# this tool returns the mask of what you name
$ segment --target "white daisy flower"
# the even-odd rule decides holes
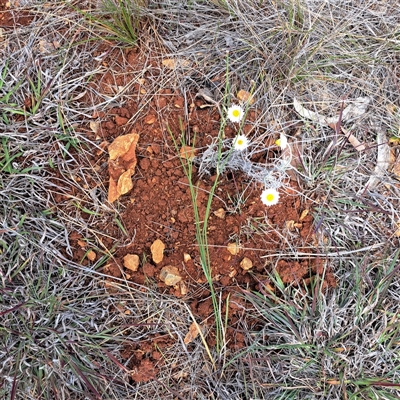
[[[279,139],[276,140],[275,143],[278,146],[283,150],[287,147],[288,143],[288,141],[287,137],[283,134],[281,134]]]
[[[278,203],[279,199],[279,194],[277,190],[270,188],[269,189],[265,189],[261,194],[261,200],[264,205],[269,206],[275,205]]]
[[[232,122],[240,122],[242,119],[244,115],[244,111],[242,107],[239,105],[233,105],[229,107],[228,112],[228,119]]]
[[[249,142],[248,138],[244,135],[239,135],[234,139],[233,146],[234,150],[238,151],[242,151],[246,149],[248,147],[249,143]]]

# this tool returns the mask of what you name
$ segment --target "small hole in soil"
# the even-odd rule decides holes
[[[234,177],[232,172],[227,172],[226,176],[227,180],[232,180]]]

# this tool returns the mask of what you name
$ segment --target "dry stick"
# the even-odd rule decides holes
[[[200,336],[207,353],[214,368],[215,370],[216,366],[215,362],[211,354],[211,352],[205,339],[205,337],[200,326],[198,324],[196,320],[189,307],[185,304],[187,310],[194,324],[195,324]]]
[[[366,150],[366,146],[359,141],[352,133],[343,128],[342,121],[348,120],[350,115],[354,114],[359,115],[360,111],[356,112],[351,105],[344,109],[344,102],[342,102],[340,113],[338,117],[326,118],[328,117],[321,116],[317,113],[304,108],[302,104],[298,102],[298,101],[295,97],[293,100],[293,105],[296,111],[303,117],[330,127],[335,131],[337,136],[341,132],[345,135],[347,139],[354,147],[358,152]],[[328,155],[331,153],[329,151]]]
[[[348,130],[341,126],[341,130],[344,135],[349,142],[356,150],[360,152],[366,150],[366,146],[362,143]]]
[[[375,168],[366,185],[363,192],[367,190],[372,190],[376,187],[383,177],[389,167],[390,163],[390,148],[387,142],[386,133],[384,129],[380,125],[376,124],[372,124],[372,129],[376,130],[377,138],[377,144],[378,152],[377,157],[376,164]]]
[[[344,101],[342,101],[342,103],[338,120],[339,121],[335,124],[330,124],[329,126],[333,129],[335,130],[336,134],[335,138],[342,132],[350,143],[351,143],[356,150],[360,152],[365,150],[366,146],[359,141],[350,131],[345,129],[342,125],[342,121],[344,106]]]
[[[182,397],[178,392],[172,389],[172,388],[156,378],[154,378],[154,381],[161,385],[168,391],[175,396],[180,400],[186,400],[186,397]]]
[[[371,250],[374,250],[378,248],[383,246],[385,243],[381,242],[383,243],[378,243],[365,247],[359,249],[343,251],[339,251],[327,253],[320,253],[318,254],[297,252],[295,253],[286,253],[285,255],[287,256],[292,255],[298,257],[308,257],[313,256],[317,258],[318,257],[335,257],[345,255],[354,254]],[[262,256],[260,257],[263,258],[274,257],[278,256],[282,256],[282,254],[276,253],[274,254],[270,254]]]
[[[326,154],[323,160],[322,161],[322,165],[326,165],[325,164],[329,157],[332,152],[333,149],[336,145],[338,136],[340,132],[340,128],[342,124],[343,111],[344,107],[344,101],[342,101],[340,112],[338,117],[337,122],[328,125],[335,131],[335,134],[334,138],[332,142],[328,147]]]

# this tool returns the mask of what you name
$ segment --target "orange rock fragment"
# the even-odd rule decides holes
[[[244,257],[242,261],[240,263],[241,268],[246,271],[252,268],[253,267],[253,263],[252,262],[249,258],[245,257]]]
[[[124,267],[134,272],[135,272],[138,270],[140,261],[139,258],[139,256],[135,254],[128,254],[123,257]]]
[[[145,117],[144,122],[149,125],[154,124],[155,120],[156,122],[156,117],[154,115],[150,115],[150,114]]]
[[[91,261],[95,261],[96,257],[96,253],[92,250],[89,250],[86,255],[89,260]]]
[[[182,277],[180,276],[178,268],[168,265],[170,266],[163,267],[160,273],[160,280],[164,282],[166,285],[170,286],[174,286],[182,280]]]
[[[213,212],[213,214],[217,217],[221,219],[225,219],[226,213],[226,212],[223,208],[219,208],[219,209]]]
[[[227,249],[230,254],[235,255],[239,254],[240,250],[240,247],[235,243],[230,243],[227,245]]]
[[[138,133],[132,132],[132,133],[118,137],[108,146],[109,158],[108,168],[110,177],[108,196],[108,201],[111,203],[118,199],[122,195],[127,193],[132,189],[133,185],[131,178],[134,173],[137,162],[136,153],[136,147],[139,137]]]
[[[164,255],[163,253],[165,248],[165,244],[161,241],[162,240],[156,239],[153,243],[150,248],[152,254],[152,258],[154,262],[154,263],[158,264],[159,263],[163,260]]]

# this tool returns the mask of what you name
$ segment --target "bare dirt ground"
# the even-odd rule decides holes
[[[110,253],[114,245],[120,243],[111,260],[101,270],[112,278],[123,278],[135,284],[156,286],[158,290],[176,296],[189,304],[194,315],[211,327],[214,323],[210,291],[204,287],[206,280],[200,264],[195,235],[195,223],[190,189],[181,164],[181,158],[169,132],[179,141],[183,130],[187,137],[197,139],[187,143],[200,151],[210,145],[212,139],[219,135],[220,115],[215,107],[203,108],[207,103],[193,95],[185,98],[178,92],[169,88],[161,89],[149,104],[143,105],[142,97],[146,92],[146,80],[157,75],[164,66],[159,63],[160,55],[152,57],[146,54],[148,67],[140,83],[136,83],[130,87],[136,98],[119,107],[111,108],[107,114],[93,113],[94,133],[88,125],[80,127],[99,148],[93,148],[90,163],[96,173],[96,179],[107,185],[109,176],[107,148],[115,138],[135,131],[140,137],[136,149],[137,165],[133,179],[133,189],[120,199],[120,216],[125,232],[120,229],[112,216],[92,226],[100,233],[99,239]],[[306,253],[311,247],[316,255],[300,261],[283,258],[276,267],[284,283],[299,285],[313,280],[317,274],[323,281],[324,288],[336,286],[335,277],[318,256],[317,240],[312,228],[313,220],[309,202],[302,201],[296,181],[292,181],[278,204],[265,210],[260,201],[261,189],[241,173],[231,172],[218,185],[217,195],[212,202],[208,233],[213,281],[217,289],[223,292],[222,300],[229,298],[227,342],[229,347],[239,349],[245,346],[243,333],[236,328],[238,320],[245,318],[246,305],[236,306],[237,294],[245,290],[261,289],[270,284],[267,277],[272,267],[265,258],[272,254],[283,253],[293,250]],[[114,76],[109,73],[96,77],[106,93],[111,94],[114,86],[122,87],[135,78],[124,71],[114,70]],[[216,176],[196,177],[197,168],[193,168],[194,178],[201,189],[197,198],[200,216],[204,217],[209,192]],[[74,250],[74,261],[87,265],[97,260],[87,258],[86,237],[71,231],[70,240]],[[279,157],[280,149],[274,143],[273,137],[265,145],[265,152],[254,157],[254,162],[265,163]],[[175,285],[166,285],[160,277],[162,269],[169,266],[176,267],[182,280]],[[124,54],[133,71],[143,68],[144,54],[139,50],[127,50]],[[161,240],[165,246],[164,255],[161,261],[152,260],[151,247],[155,240]],[[124,267],[124,256],[139,255],[140,267],[134,272]],[[64,207],[70,196],[62,195],[56,197],[55,207]],[[105,45],[102,50],[109,54],[109,63],[120,53]],[[226,138],[235,137],[237,128],[232,124],[225,129]],[[150,354],[150,360],[144,357],[141,364],[146,369],[158,361]],[[85,180],[90,191],[97,186],[93,177],[88,175]],[[252,267],[247,270],[240,265],[244,258],[250,260]],[[243,128],[250,131],[254,112],[250,112],[248,123]],[[212,333],[206,338],[210,346],[216,345]],[[238,251],[229,252],[229,244],[237,246]],[[290,242],[283,239],[290,232]],[[82,218],[90,216],[83,211]],[[146,380],[152,375],[143,374]],[[133,119],[139,109],[139,116]]]

